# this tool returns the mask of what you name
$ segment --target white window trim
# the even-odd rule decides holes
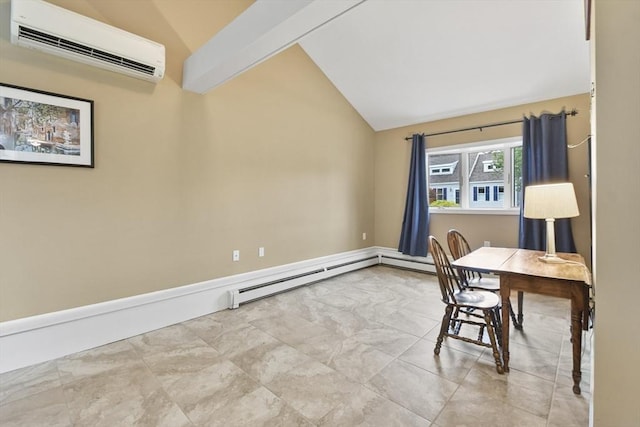
[[[426,151],[428,155],[439,154],[461,154],[460,166],[462,170],[461,176],[468,175],[469,171],[468,156],[469,152],[476,151],[483,148],[492,149],[502,149],[510,151],[512,147],[522,146],[522,136],[513,137],[491,140],[486,140],[478,142],[441,147],[427,148]],[[468,207],[468,196],[464,190],[465,185],[460,187],[460,200],[463,207],[429,207],[429,214],[434,214],[497,215],[508,215],[506,216],[520,215],[520,208],[504,208],[500,209],[490,208],[472,208]],[[511,188],[512,174],[511,156],[505,156],[504,170],[507,175],[505,182],[504,195],[504,200],[512,200],[512,192]],[[467,190],[470,188],[467,182]]]

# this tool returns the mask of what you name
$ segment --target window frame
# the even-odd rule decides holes
[[[461,207],[441,207],[429,206],[429,213],[444,214],[479,214],[502,215],[520,215],[520,207],[482,208],[469,206],[469,199],[472,195],[472,187],[469,183],[469,153],[477,151],[504,150],[504,179],[502,184],[494,184],[490,187],[491,201],[493,197],[493,185],[504,186],[503,200],[511,205],[513,201],[513,172],[512,161],[513,147],[522,147],[522,136],[511,137],[491,140],[486,140],[470,143],[436,147],[426,149],[426,166],[429,171],[429,155],[460,154],[460,161],[458,166],[462,168],[461,173],[461,179],[459,191]],[[429,173],[426,178],[429,189]]]

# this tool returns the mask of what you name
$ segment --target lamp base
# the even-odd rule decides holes
[[[555,254],[551,254],[547,253],[545,255],[538,258],[541,261],[546,263],[559,264],[566,263],[567,261],[559,257]]]

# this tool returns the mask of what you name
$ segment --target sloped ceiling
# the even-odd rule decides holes
[[[376,131],[548,99],[588,92],[590,83],[589,42],[585,40],[583,0],[368,0],[356,8],[313,32],[300,41],[301,46],[351,104]]]
[[[298,43],[374,130],[381,130],[548,99],[588,92],[590,87],[589,42],[585,40],[583,0],[367,0],[301,38]],[[195,51],[236,19],[254,3],[250,0],[85,0],[49,0],[52,2],[167,45],[167,76],[180,83],[183,62]]]

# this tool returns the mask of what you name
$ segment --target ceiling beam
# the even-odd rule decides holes
[[[189,57],[184,61],[182,88],[202,94],[231,79],[290,46],[309,33],[367,0],[257,0],[251,6]]]

